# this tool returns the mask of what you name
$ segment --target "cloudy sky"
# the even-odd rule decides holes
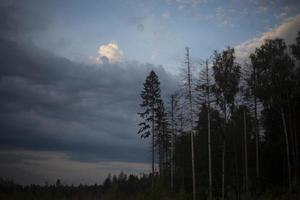
[[[0,177],[11,178],[22,184],[52,182],[59,178],[65,183],[71,184],[86,183],[101,183],[108,173],[118,173],[122,171],[129,173],[149,172],[150,158],[148,140],[141,140],[137,134],[137,124],[139,120],[136,114],[139,110],[140,92],[145,78],[152,68],[156,71],[161,81],[162,90],[165,94],[174,90],[179,82],[177,76],[184,57],[184,47],[189,46],[196,68],[198,59],[209,57],[214,50],[221,50],[229,45],[235,47],[237,57],[242,64],[248,55],[266,39],[281,37],[291,44],[300,28],[300,2],[288,0],[251,0],[247,1],[233,0],[228,1],[208,0],[155,0],[151,1],[133,0],[111,0],[107,1],[95,0],[54,0],[50,1],[30,0],[19,1],[11,0],[1,0],[0,6]]]

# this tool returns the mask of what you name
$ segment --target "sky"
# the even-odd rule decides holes
[[[208,58],[216,50],[220,51],[228,46],[235,47],[237,60],[242,64],[246,63],[248,55],[262,44],[265,39],[284,38],[288,44],[293,42],[300,27],[300,1],[281,0],[230,0],[226,1],[210,0],[111,0],[107,1],[95,0],[54,0],[50,1],[30,0],[19,1],[11,0],[1,0],[0,5],[0,68],[0,177],[10,178],[21,184],[43,184],[47,181],[53,184],[58,177],[66,184],[75,184],[84,183],[88,184],[101,183],[108,173],[146,173],[150,171],[151,158],[148,140],[141,140],[137,134],[139,118],[136,113],[140,111],[139,104],[141,100],[139,94],[142,89],[142,83],[151,70],[155,70],[160,79],[163,97],[177,88],[179,70],[184,60],[184,47],[190,47],[191,59],[195,68],[199,67],[199,60]]]

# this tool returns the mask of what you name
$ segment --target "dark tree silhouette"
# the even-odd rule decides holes
[[[155,114],[155,124],[156,136],[155,147],[156,145],[158,149],[159,159],[159,172],[162,179],[165,180],[165,176],[166,176],[169,163],[170,156],[171,140],[171,131],[169,126],[170,126],[167,118],[167,114],[165,110],[164,104],[162,100],[160,100],[159,99],[157,108]]]
[[[291,166],[290,155],[290,144],[288,132],[287,121],[287,117],[289,114],[289,110],[288,108],[291,101],[291,95],[293,86],[292,75],[294,71],[294,63],[287,50],[288,50],[285,42],[281,39],[276,39],[272,40],[267,40],[261,47],[256,49],[255,53],[251,54],[250,56],[252,64],[257,70],[257,86],[256,88],[257,92],[257,96],[263,103],[265,108],[272,107],[277,111],[280,116],[282,125],[283,135],[284,133],[287,173],[288,187],[291,188],[292,184]]]
[[[154,166],[155,156],[154,158],[155,152],[154,142],[155,134],[155,113],[158,107],[158,103],[161,101],[160,96],[160,83],[158,77],[154,71],[151,71],[149,75],[147,77],[144,83],[142,92],[141,93],[142,102],[140,105],[144,110],[144,112],[138,113],[139,115],[143,120],[143,122],[139,123],[140,128],[138,132],[139,135],[140,133],[142,138],[146,138],[150,136],[151,134],[152,138],[152,175],[154,175]]]
[[[240,65],[235,62],[234,49],[229,47],[221,53],[216,52],[215,50],[213,67],[215,82],[214,92],[216,97],[217,103],[222,111],[224,116],[224,128],[222,150],[222,199],[224,200],[225,192],[225,163],[226,141],[227,125],[230,114],[234,106],[235,97],[239,89],[240,69]]]

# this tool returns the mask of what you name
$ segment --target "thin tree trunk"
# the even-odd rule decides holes
[[[226,147],[225,138],[223,138],[222,151],[222,200],[224,200],[225,196],[225,153]]]
[[[193,129],[193,116],[192,99],[191,81],[190,63],[189,58],[189,48],[186,48],[186,55],[187,61],[186,61],[188,69],[188,91],[189,103],[190,117],[191,139],[191,150],[192,168],[192,175],[193,193],[193,200],[196,200],[196,192],[195,175],[194,157],[194,143],[193,138],[194,134]]]
[[[288,182],[289,192],[291,188],[291,175],[290,160],[289,143],[287,130],[286,125],[285,115],[283,110],[281,107],[280,111],[281,109],[281,116],[283,124],[285,138],[286,146],[286,152],[288,173]]]
[[[184,154],[186,149],[187,149],[187,138],[184,133],[183,128],[183,113],[181,113],[180,122],[180,129],[182,134],[184,135],[183,146],[184,147],[182,153],[181,157],[182,163],[182,187],[185,192],[185,164],[186,158]]]
[[[154,152],[155,154],[154,149],[154,109],[152,106],[152,118],[153,116],[152,123],[152,189],[154,185]]]
[[[193,200],[196,200],[196,188],[195,177],[195,173],[194,158],[194,145],[193,138],[194,134],[192,129],[191,134],[191,149],[192,165],[192,174],[193,178],[192,179],[193,183],[192,181],[193,185]]]
[[[171,190],[173,193],[174,181],[174,177],[173,179],[174,173],[174,131],[175,133],[174,128],[174,95],[172,95],[171,98],[171,119],[172,125],[171,142]]]
[[[207,93],[207,111],[208,129],[208,145],[209,169],[209,200],[212,200],[212,171],[211,154],[211,143],[210,120],[210,97],[209,80],[208,67],[208,63],[206,60],[206,75]]]
[[[164,154],[163,167],[163,176],[164,182],[167,174],[166,172],[167,166],[167,164],[168,154],[169,156],[168,151],[168,146],[169,148],[167,140],[167,135],[163,135],[165,136],[162,138],[164,138],[163,143],[164,148],[162,149],[164,149],[164,153],[162,154]],[[166,132],[163,134],[167,134]]]
[[[297,138],[296,129],[295,120],[293,119],[297,118],[294,116],[294,112],[291,107],[290,103],[288,104],[289,108],[289,123],[290,129],[289,127],[290,132],[290,136],[292,139],[293,155],[294,172],[293,179],[293,188],[297,186],[298,170],[298,149]]]
[[[234,154],[235,160],[234,158],[235,162],[235,182],[236,184],[235,189],[237,200],[241,199],[240,198],[240,183],[238,165],[238,157],[237,153],[238,155],[237,151],[238,153],[237,142],[237,138],[234,138],[234,143],[236,144],[234,144],[236,148],[236,150]]]
[[[235,150],[233,154],[234,158],[234,167],[235,175],[234,179],[235,178],[233,182],[234,190],[236,194],[236,199],[239,200],[240,198],[240,184],[241,186],[240,182],[238,162],[238,154],[239,150],[238,146],[237,135],[233,135],[233,142],[232,144],[235,148]]]
[[[212,163],[211,156],[212,158],[211,153],[211,141],[210,124],[210,108],[208,105],[208,117],[207,115],[208,119],[208,145],[209,167],[209,200],[212,200]]]
[[[171,143],[171,181],[170,179],[171,183],[171,190],[173,193],[174,181],[174,177],[173,179],[174,173],[174,155],[173,157],[174,153],[174,130],[173,119],[172,120],[172,128]],[[173,114],[173,107],[172,109],[172,116]],[[171,117],[173,118],[173,116]]]
[[[164,139],[165,135],[164,130],[161,130],[160,143],[161,159],[160,157],[161,167],[160,171],[161,175],[161,180],[164,180],[164,170],[165,154],[165,137]]]
[[[225,198],[225,158],[226,146],[226,142],[225,138],[227,131],[227,111],[226,106],[225,104],[224,115],[225,121],[224,134],[222,140],[223,138],[222,145],[222,200],[226,199]]]
[[[260,183],[260,175],[259,153],[259,128],[257,112],[257,102],[256,93],[254,96],[254,105],[255,123],[255,145],[256,157],[255,155],[256,161],[256,183],[259,187]],[[256,89],[256,70],[254,66],[253,65],[254,81],[254,92]]]
[[[297,181],[299,174],[299,163],[298,144],[297,131],[296,116],[294,115],[293,121],[294,131],[295,147],[295,154],[296,158],[295,163],[296,161],[295,166],[295,184],[297,187]]]
[[[288,103],[288,127],[291,144],[290,143],[292,154],[293,162],[293,167],[291,166],[291,171],[294,169],[294,176],[292,176],[292,171],[291,173],[292,179],[292,187],[293,189],[295,185],[296,187],[296,159],[297,161],[296,154],[296,147],[294,133],[292,123],[292,112],[291,107],[289,101]]]
[[[245,167],[245,191],[247,195],[248,193],[248,159],[247,144],[247,130],[246,117],[245,108],[243,109],[243,113],[244,129],[244,145]]]
[[[159,145],[158,143],[159,147],[158,145],[159,150],[158,148],[159,152],[159,175],[161,179],[162,179],[164,175],[163,173],[164,157],[164,150],[163,139],[163,135],[158,135],[159,139]],[[160,134],[162,134],[161,132]]]

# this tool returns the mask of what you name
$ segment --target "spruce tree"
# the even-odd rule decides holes
[[[137,114],[142,118],[143,122],[139,123],[140,128],[138,132],[138,134],[140,134],[142,138],[148,138],[151,134],[152,140],[151,144],[152,152],[152,176],[154,176],[155,146],[154,142],[155,134],[155,113],[158,107],[158,103],[160,102],[160,84],[159,79],[155,72],[152,70],[148,76],[147,76],[145,81],[143,85],[144,86],[142,91],[140,95],[143,101],[140,105],[143,110],[144,108],[144,111]]]

